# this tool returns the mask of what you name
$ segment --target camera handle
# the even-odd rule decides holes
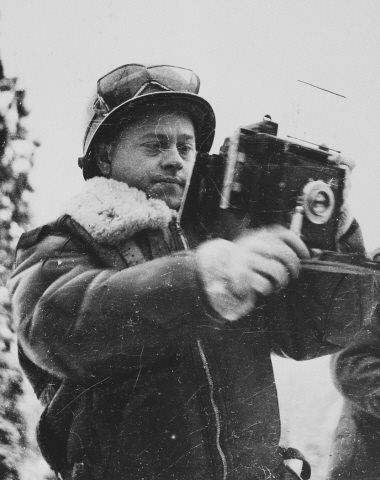
[[[361,254],[347,254],[330,251],[323,251],[315,249],[312,249],[312,254],[310,259],[305,259],[301,260],[302,269],[307,270],[344,274],[367,276],[373,275],[380,278],[380,262],[368,259]]]
[[[302,260],[302,268],[308,270],[320,271],[334,273],[361,275],[373,275],[380,276],[380,262],[369,259],[360,254],[345,254],[332,251],[328,251],[317,249],[310,249],[311,258],[307,260]],[[289,229],[297,235],[301,236],[302,229],[305,212],[303,204],[303,197],[301,196],[297,199],[297,204],[292,215]]]
[[[289,229],[296,234],[296,235],[301,236],[302,229],[305,212],[305,209],[303,205],[303,198],[301,195],[299,198],[298,196],[297,204],[292,215],[290,224]]]

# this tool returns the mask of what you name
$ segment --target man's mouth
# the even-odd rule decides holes
[[[160,177],[155,179],[155,183],[163,183],[176,184],[181,186],[184,187],[186,183],[185,180],[179,178],[173,177]]]

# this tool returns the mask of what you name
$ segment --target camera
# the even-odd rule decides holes
[[[310,249],[337,251],[336,237],[339,212],[343,202],[343,192],[347,169],[329,160],[330,150],[323,146],[316,148],[278,137],[278,124],[265,116],[262,122],[239,128],[233,136],[225,141],[218,155],[200,154],[197,158],[184,197],[180,211],[180,224],[190,243],[218,237],[232,239],[248,228],[257,228],[274,224],[280,224],[297,232]]]

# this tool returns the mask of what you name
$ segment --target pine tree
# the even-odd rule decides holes
[[[34,412],[38,407],[30,388],[23,376],[18,363],[15,328],[11,313],[9,294],[6,285],[11,271],[16,243],[21,234],[29,225],[30,219],[28,205],[28,199],[32,191],[28,176],[33,164],[33,158],[38,143],[30,138],[25,122],[28,112],[25,107],[25,91],[18,88],[18,78],[6,78],[0,60],[0,479],[5,480],[28,480],[45,478],[46,467],[38,453],[34,437],[34,425],[28,420],[37,416]]]

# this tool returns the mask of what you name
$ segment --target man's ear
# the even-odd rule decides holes
[[[100,172],[104,177],[109,178],[111,174],[112,167],[109,152],[106,145],[101,141],[95,148],[93,153],[95,162]]]

